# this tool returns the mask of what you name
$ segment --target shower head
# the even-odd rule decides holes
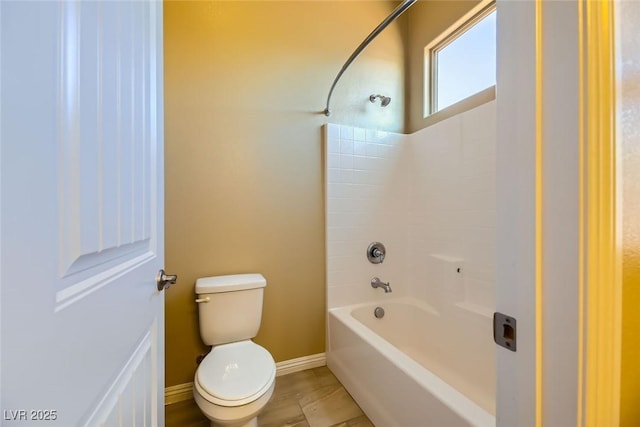
[[[371,101],[369,102],[375,103],[376,99],[376,98],[380,98],[382,107],[385,107],[389,105],[391,101],[391,98],[386,96],[380,95],[370,95],[369,100]]]

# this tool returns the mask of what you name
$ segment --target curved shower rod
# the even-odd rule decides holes
[[[378,25],[356,49],[347,60],[337,75],[330,89],[325,110],[324,111],[325,116],[330,116],[331,113],[329,107],[332,94],[337,83],[344,72],[349,66],[372,40],[392,22],[412,5],[417,0],[404,0],[387,18]]]

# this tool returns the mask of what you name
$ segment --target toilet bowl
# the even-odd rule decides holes
[[[197,280],[196,287],[201,336],[205,344],[212,345],[212,349],[201,362],[196,371],[193,389],[194,398],[201,411],[211,422],[211,426],[244,427],[257,427],[257,416],[268,402],[274,390],[276,370],[275,363],[270,353],[265,349],[251,340],[257,333],[261,319],[263,289],[266,285],[266,280],[258,274],[239,275],[211,277]]]
[[[216,426],[257,426],[257,416],[270,399],[275,385],[275,363],[268,351],[249,340],[228,344],[215,347],[202,361],[196,372],[194,383],[194,397],[198,405],[207,418]]]

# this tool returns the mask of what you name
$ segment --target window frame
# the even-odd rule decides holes
[[[496,0],[483,0],[476,6],[437,37],[424,48],[424,71],[429,74],[423,78],[424,84],[424,112],[423,116],[426,118],[434,114],[449,108],[449,106],[437,111],[437,54],[442,50],[452,43],[467,31],[496,10]],[[472,94],[467,97],[457,102],[460,102],[477,94]]]

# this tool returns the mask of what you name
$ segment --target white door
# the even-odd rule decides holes
[[[612,1],[526,1],[498,0],[497,162],[498,232],[496,309],[517,318],[517,352],[497,347],[497,426],[618,426],[619,370],[619,286],[616,259],[619,254],[615,191],[616,176],[614,111],[615,89],[613,58],[614,24],[613,12],[619,3]]]
[[[163,263],[163,206],[162,3],[153,1],[94,2],[0,1],[1,91],[0,201],[1,205],[1,425],[6,426],[163,426],[164,348],[164,295],[157,288],[155,278]]]

